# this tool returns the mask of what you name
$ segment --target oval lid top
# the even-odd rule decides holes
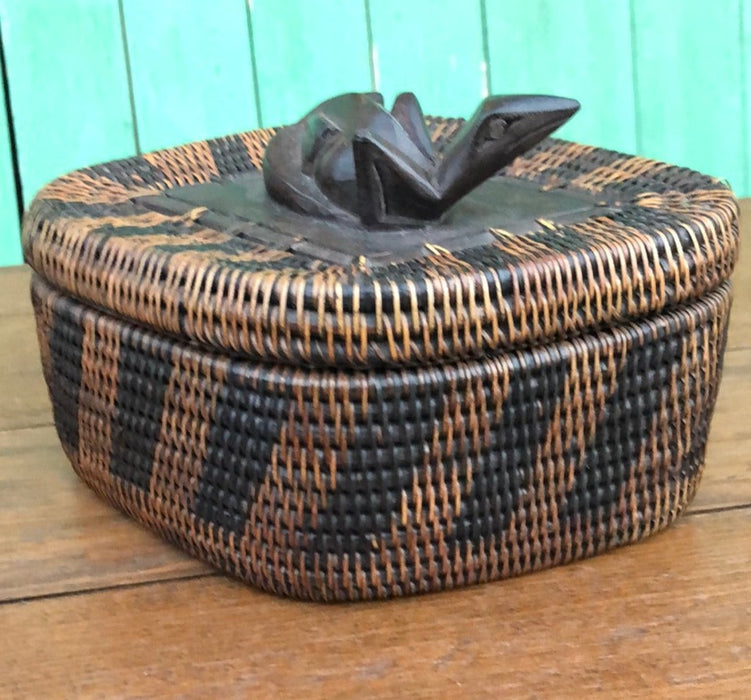
[[[24,257],[34,270],[62,291],[132,321],[224,352],[271,361],[353,367],[423,363],[478,356],[569,336],[660,310],[708,293],[729,277],[737,257],[737,205],[730,189],[719,180],[659,162],[550,138],[516,159],[433,222],[390,221],[380,228],[297,211],[265,194],[262,173],[264,155],[276,129],[262,129],[173,148],[79,170],[55,180],[40,191],[23,220]],[[438,155],[462,127],[462,120],[426,118],[427,133]]]

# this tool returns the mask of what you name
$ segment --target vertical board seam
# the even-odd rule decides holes
[[[370,73],[371,90],[375,91],[379,88],[376,83],[376,68],[374,62],[374,56],[373,52],[374,48],[371,15],[370,0],[364,0],[364,10],[365,14],[366,30],[368,49],[368,58]]]
[[[5,110],[14,189],[19,226],[23,216],[23,185],[21,177],[16,137],[14,125],[10,91],[10,86],[4,49],[2,25],[2,17],[0,17],[0,81],[2,85],[2,102],[0,109]]]
[[[483,57],[485,64],[485,88],[488,95],[492,92],[492,79],[489,43],[489,36],[487,16],[486,0],[479,0],[480,6],[481,26],[483,47]]]
[[[639,96],[639,83],[637,53],[636,12],[635,5],[636,0],[629,0],[629,24],[631,51],[632,77],[633,104],[634,114],[634,132],[636,150],[637,154],[642,155],[643,143],[643,136],[641,122],[641,108]]]
[[[251,68],[253,79],[254,98],[256,110],[256,120],[260,127],[264,127],[268,126],[263,121],[258,70],[257,65],[251,5],[252,0],[243,0],[245,11],[251,63]]]
[[[142,153],[138,129],[137,113],[135,101],[135,93],[132,76],[130,52],[128,43],[128,39],[126,23],[124,11],[124,0],[118,0],[118,9],[125,64],[126,77],[128,85],[128,93],[130,106],[133,136],[136,153],[140,155]]]

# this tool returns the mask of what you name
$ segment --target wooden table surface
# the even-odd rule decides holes
[[[0,681],[0,698],[11,697],[298,697],[570,697],[596,693],[682,697],[751,697],[751,257],[746,257],[735,273],[735,299],[721,391],[711,430],[705,475],[692,507],[672,528],[645,541],[586,561],[512,580],[458,591],[380,603],[328,606],[281,600],[243,586],[194,561],[104,504],[75,477],[57,441],[41,372],[28,293],[29,270],[22,268],[0,270]],[[751,199],[743,203],[745,246],[751,245]]]

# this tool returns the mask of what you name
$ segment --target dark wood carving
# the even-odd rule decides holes
[[[474,114],[440,152],[434,148],[426,129],[423,113],[413,93],[399,94],[391,111],[386,110],[380,93],[349,93],[324,101],[300,121],[279,131],[268,145],[263,166],[266,189],[275,200],[301,213],[353,222],[358,220],[367,226],[416,226],[438,219],[455,203],[519,155],[541,141],[572,116],[579,108],[579,102],[568,98],[534,95],[491,96],[485,99]]]

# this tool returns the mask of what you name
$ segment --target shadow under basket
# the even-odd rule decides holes
[[[35,272],[31,286],[41,353],[60,441],[75,470],[90,487],[124,512],[203,561],[267,591],[312,601],[363,600],[442,590],[554,566],[639,540],[667,526],[688,504],[698,487],[720,377],[730,306],[729,278],[737,255],[737,207],[731,191],[716,179],[653,161],[551,139],[514,161],[465,204],[464,225],[412,233],[383,232],[387,246],[373,232],[356,240],[335,226],[277,211],[257,193],[264,148],[275,131],[267,128],[76,171],[51,183],[36,197],[24,222],[24,256]],[[484,203],[503,189],[540,208],[541,215],[493,220]],[[430,118],[428,128],[438,145],[460,122]]]

